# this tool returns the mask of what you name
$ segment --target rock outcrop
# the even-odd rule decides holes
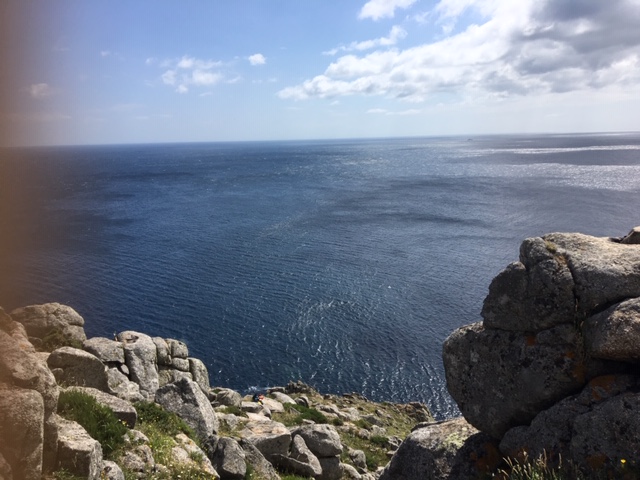
[[[52,467],[56,457],[44,451],[44,446],[54,443],[57,432],[51,420],[56,410],[59,392],[54,376],[28,339],[27,333],[23,325],[15,321],[0,307],[0,469],[5,480],[28,478],[40,478],[44,468]]]
[[[551,463],[561,458],[585,469],[597,467],[615,469],[621,460],[631,458],[637,449],[638,427],[636,420],[640,398],[638,393],[640,352],[640,246],[636,229],[624,238],[600,238],[579,234],[556,233],[525,240],[520,249],[520,261],[507,266],[492,282],[482,312],[483,321],[457,329],[444,343],[443,354],[448,388],[467,422],[500,442],[500,449],[504,455],[517,456],[524,452],[535,455],[546,453]]]

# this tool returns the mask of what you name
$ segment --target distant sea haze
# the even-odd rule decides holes
[[[457,327],[481,320],[480,310],[491,279],[517,257],[521,240],[554,231],[576,231],[599,236],[621,236],[640,223],[640,134],[394,139],[302,142],[230,143],[38,148],[0,151],[0,172],[7,187],[0,194],[3,203],[0,304],[7,310],[26,305],[56,301],[74,307],[85,319],[88,336],[109,336],[128,329],[186,341],[192,354],[206,362],[213,384],[245,391],[302,380],[327,393],[359,392],[373,400],[426,402],[440,419],[457,413],[447,393],[441,360],[442,341]]]

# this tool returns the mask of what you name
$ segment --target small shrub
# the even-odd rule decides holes
[[[193,440],[198,440],[194,430],[190,427],[180,418],[176,414],[167,411],[157,404],[152,402],[145,402],[143,401],[134,403],[138,416],[138,424],[151,424],[156,426],[159,431],[164,434],[172,437],[180,433],[184,433]]]
[[[89,435],[100,443],[106,458],[111,458],[112,454],[124,445],[124,436],[128,429],[125,424],[118,419],[111,409],[98,403],[92,396],[76,390],[61,391],[58,403],[58,413],[65,418],[76,422],[83,426]]]
[[[385,436],[381,435],[374,435],[368,440],[372,443],[384,448],[387,444],[389,439]]]
[[[298,412],[298,416],[294,418],[294,424],[301,424],[305,420],[310,420],[318,424],[325,424],[330,423],[328,419],[323,413],[316,409],[312,407],[307,407],[302,405],[296,404],[286,404],[286,409],[290,411],[294,410]]]
[[[230,405],[225,407],[224,413],[228,414],[232,414],[237,416],[240,417],[245,417],[247,416],[245,412],[239,407],[234,405]]]
[[[361,418],[357,420],[354,423],[356,426],[363,429],[370,430],[372,427],[371,423],[364,419]]]
[[[340,418],[338,417],[336,417],[332,419],[331,422],[334,426],[342,426],[344,425],[344,421]]]

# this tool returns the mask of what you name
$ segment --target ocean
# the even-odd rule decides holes
[[[517,256],[522,239],[556,231],[575,231],[600,236],[621,236],[640,223],[640,133],[623,134],[498,136],[272,142],[89,146],[8,149],[0,151],[0,233],[3,247],[0,253],[0,305],[8,311],[19,306],[56,301],[73,307],[85,318],[87,335],[112,337],[116,331],[133,330],[186,341],[192,355],[205,361],[213,384],[247,392],[300,379],[325,393],[359,392],[375,401],[426,402],[438,419],[456,415],[457,409],[446,391],[441,355],[443,340],[457,327],[481,320],[480,310],[492,278]]]

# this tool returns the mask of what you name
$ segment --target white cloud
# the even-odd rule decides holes
[[[104,50],[100,52],[101,57],[107,57],[112,55],[112,52],[107,50]]]
[[[266,58],[261,54],[259,52],[248,57],[248,60],[252,66],[255,66],[262,65],[266,64]]]
[[[427,16],[437,24],[453,25],[464,15],[471,13],[478,21],[445,38],[404,49],[377,49],[366,54],[352,53],[338,58],[329,64],[323,72],[296,85],[285,88],[277,94],[284,99],[329,98],[347,95],[378,95],[417,102],[421,102],[444,93],[459,99],[499,98],[573,92],[591,92],[601,89],[625,87],[640,90],[640,28],[640,5],[638,0],[591,1],[578,4],[567,0],[441,0]],[[399,2],[368,2],[371,18],[381,18],[382,14],[400,6]],[[378,6],[377,15],[372,14],[374,6]],[[381,42],[373,48],[385,46]]]
[[[363,51],[378,47],[391,46],[396,45],[398,41],[408,36],[406,30],[399,26],[393,26],[388,37],[382,37],[377,39],[358,42],[353,42],[347,46],[341,46],[325,52],[323,54],[332,56],[342,51]]]
[[[175,87],[176,92],[182,94],[188,93],[190,87],[210,87],[217,84],[223,79],[223,75],[216,69],[222,66],[222,62],[199,59],[185,55],[179,59],[169,60],[165,60],[159,64],[160,66],[167,69],[159,77],[165,85]],[[146,64],[156,63],[154,59],[147,59]]]
[[[55,90],[46,83],[39,83],[37,84],[33,84],[28,87],[28,91],[32,98],[37,99],[42,99],[50,96],[54,94]]]
[[[360,19],[370,18],[374,20],[378,20],[382,18],[390,18],[394,17],[395,11],[397,9],[405,9],[414,4],[418,0],[369,0],[362,8],[359,14]]]

